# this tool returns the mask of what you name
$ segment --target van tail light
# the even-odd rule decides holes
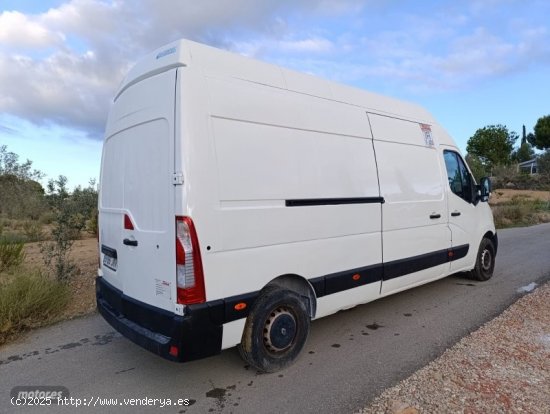
[[[197,235],[193,222],[190,217],[182,217],[178,216],[176,219],[176,267],[177,289],[177,300],[178,304],[189,304],[202,303],[206,301],[205,295],[204,278],[202,263]]]

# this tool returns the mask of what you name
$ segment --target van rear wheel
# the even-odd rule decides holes
[[[495,263],[495,248],[493,242],[487,238],[483,238],[480,244],[477,257],[476,262],[475,268],[471,271],[472,278],[479,281],[487,281],[492,277],[494,269]]]
[[[292,364],[299,354],[305,344],[309,332],[310,320],[306,305],[302,297],[293,291],[273,286],[266,288],[254,304],[248,316],[239,350],[242,357],[245,361],[259,370],[266,372],[275,372]]]

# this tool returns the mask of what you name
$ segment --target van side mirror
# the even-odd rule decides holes
[[[480,179],[479,190],[480,191],[479,195],[480,201],[484,202],[488,202],[489,196],[491,192],[491,182],[489,177],[484,177]]]

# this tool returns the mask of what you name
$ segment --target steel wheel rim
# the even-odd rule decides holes
[[[288,307],[280,306],[272,311],[266,321],[263,332],[263,339],[264,345],[269,352],[274,353],[281,353],[289,349],[293,344],[297,335],[297,322],[294,313]]]
[[[486,272],[490,270],[492,265],[492,255],[490,250],[486,248],[482,251],[481,257],[481,261],[480,259],[482,270]]]

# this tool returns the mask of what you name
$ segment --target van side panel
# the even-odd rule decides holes
[[[307,279],[381,263],[381,212],[376,165],[367,117],[362,109],[312,96],[231,78],[207,77],[210,108],[210,123],[217,167],[218,199],[215,208],[219,230],[216,242],[208,252],[203,253],[208,296],[215,299],[259,290],[276,277],[287,274],[295,274]],[[317,315],[323,315],[379,297],[380,281],[376,281],[352,290],[358,294],[331,295],[318,300]],[[330,199],[375,199],[371,202],[331,205]],[[241,332],[235,333],[233,340],[226,339],[229,329],[224,334],[224,347],[239,343]],[[322,200],[316,205],[293,205],[293,201]],[[208,275],[223,278],[223,283],[208,283]]]

